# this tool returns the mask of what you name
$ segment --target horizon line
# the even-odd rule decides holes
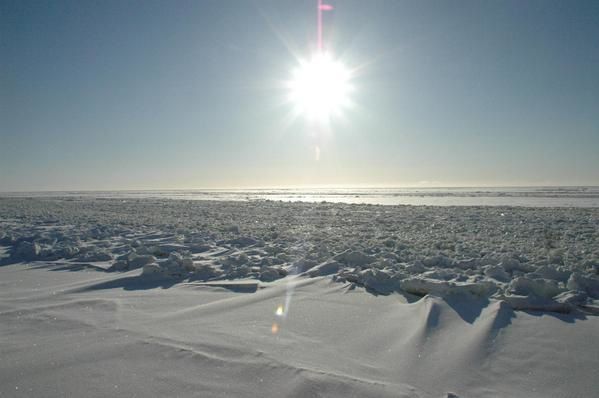
[[[0,190],[0,194],[53,193],[63,193],[83,192],[87,193],[98,192],[136,192],[159,191],[246,191],[269,190],[294,190],[325,189],[457,189],[480,188],[588,188],[599,188],[599,184],[595,185],[576,185],[554,184],[513,184],[506,185],[502,184],[496,185],[379,185],[359,185],[361,184],[349,185],[324,184],[320,185],[288,186],[278,186],[274,185],[270,186],[228,187],[176,188],[141,188],[93,189],[52,189],[30,190],[12,190],[8,191]]]

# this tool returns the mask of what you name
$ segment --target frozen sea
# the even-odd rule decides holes
[[[599,186],[548,186],[544,187],[471,187],[449,188],[368,188],[361,187],[331,188],[248,189],[199,189],[177,190],[134,190],[112,191],[71,191],[17,192],[0,193],[3,197],[62,197],[118,199],[140,199],[145,198],[164,199],[236,201],[267,200],[293,202],[319,202],[394,205],[457,206],[509,206],[532,207],[577,207],[582,208],[599,207]]]
[[[21,193],[0,197],[0,397],[105,397],[109,396],[250,397],[404,397],[414,398],[463,397],[595,397],[599,386],[599,331],[599,208],[596,188],[357,189],[83,192]],[[333,202],[436,204],[465,206],[379,206]]]

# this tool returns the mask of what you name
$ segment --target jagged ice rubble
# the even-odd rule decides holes
[[[0,198],[0,243],[9,253],[4,263],[37,262],[83,265],[115,273],[141,269],[138,277],[202,283],[237,280],[254,280],[263,285],[287,277],[311,278],[324,276],[350,289],[361,287],[371,293],[387,295],[396,292],[414,298],[430,295],[445,298],[455,296],[501,300],[516,310],[535,310],[567,313],[573,311],[597,312],[599,295],[599,208],[458,207],[394,206],[318,203],[287,203],[271,201],[228,202],[140,199],[69,198]]]

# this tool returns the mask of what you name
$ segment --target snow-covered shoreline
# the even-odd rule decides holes
[[[48,198],[0,198],[0,216],[1,334],[8,337],[0,347],[12,362],[3,361],[0,374],[2,396],[17,396],[29,384],[30,396],[62,396],[85,391],[81,380],[66,381],[48,393],[41,390],[48,377],[32,375],[25,365],[41,362],[40,374],[58,372],[63,377],[94,374],[110,379],[112,373],[85,355],[104,355],[109,365],[134,370],[147,385],[122,379],[113,385],[128,385],[126,394],[164,395],[172,385],[171,396],[306,396],[399,396],[434,397],[452,391],[461,396],[587,396],[597,391],[597,350],[587,345],[598,337],[599,261],[599,208],[451,207],[397,206],[259,201],[235,202],[140,199]],[[52,370],[52,363],[70,360],[68,355],[49,348],[38,354],[28,343],[40,344],[51,341],[77,358],[61,370]],[[134,358],[122,358],[119,351],[88,336],[111,340]],[[91,396],[106,396],[113,384],[99,385]],[[180,370],[155,380],[157,374],[170,366]],[[200,373],[191,381],[190,368]],[[72,340],[63,340],[63,334],[74,334]],[[151,362],[135,362],[136,355]],[[187,386],[201,387],[201,391],[187,390]]]

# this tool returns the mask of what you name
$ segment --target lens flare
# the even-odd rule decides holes
[[[278,316],[283,316],[284,314],[284,309],[283,305],[279,305],[276,310],[275,313]]]

